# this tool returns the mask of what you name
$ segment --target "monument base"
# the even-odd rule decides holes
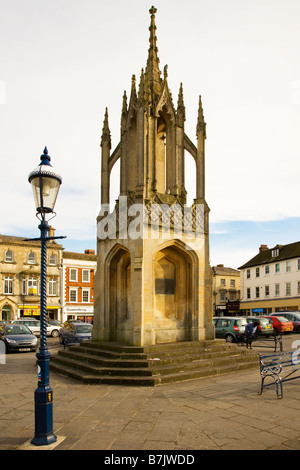
[[[50,369],[73,378],[85,383],[146,386],[154,386],[165,383],[176,382],[217,375],[257,367],[257,355],[239,345],[226,343],[225,340],[216,339],[204,341],[188,341],[147,346],[133,346],[112,342],[102,342],[94,341],[71,347],[67,350],[59,351],[57,356],[51,355]]]

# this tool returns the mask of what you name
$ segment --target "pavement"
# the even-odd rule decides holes
[[[154,387],[134,387],[110,385],[85,385],[55,373],[50,372],[50,384],[53,390],[53,429],[58,441],[53,446],[33,447],[30,442],[34,435],[34,392],[37,386],[37,367],[34,353],[6,354],[5,364],[0,364],[0,450],[103,450],[109,456],[117,456],[116,451],[145,451],[145,455],[167,451],[177,456],[184,450],[192,455],[193,451],[206,450],[300,450],[300,379],[284,383],[284,398],[278,399],[273,388],[266,390],[259,396],[260,382],[259,364],[257,369]],[[48,341],[49,350],[54,355],[59,347],[52,339]],[[291,337],[289,343],[284,345],[284,350],[290,350]],[[295,341],[300,335],[292,335]],[[264,350],[268,354],[273,352]]]

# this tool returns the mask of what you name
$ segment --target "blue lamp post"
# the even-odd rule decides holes
[[[46,281],[47,269],[47,241],[58,238],[66,238],[64,237],[48,237],[50,227],[46,219],[46,214],[54,214],[54,207],[62,179],[54,169],[50,163],[51,159],[45,146],[43,155],[41,155],[41,162],[35,170],[30,173],[28,180],[32,185],[36,209],[36,214],[40,221],[40,238],[36,239],[41,241],[41,284],[40,307],[40,344],[39,351],[36,356],[38,361],[38,387],[35,391],[35,434],[31,443],[38,446],[53,444],[57,439],[53,432],[53,394],[49,382],[49,368],[50,354],[47,348],[47,297],[47,285]]]

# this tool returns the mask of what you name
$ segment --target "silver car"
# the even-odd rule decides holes
[[[34,335],[39,336],[40,336],[40,321],[38,320],[32,319],[28,319],[22,318],[24,319],[19,319],[14,321],[13,324],[22,324],[28,327]],[[47,324],[47,336],[58,337],[59,333],[60,326],[58,325],[53,325]]]

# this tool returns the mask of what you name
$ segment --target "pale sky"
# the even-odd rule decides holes
[[[168,82],[176,106],[179,87],[182,81],[186,111],[185,132],[196,145],[196,127],[199,95],[201,94],[207,128],[206,153],[206,199],[210,208],[210,256],[212,265],[221,264],[236,268],[255,256],[261,243],[271,246],[299,241],[300,218],[299,188],[300,158],[300,0],[158,0],[154,2],[142,0],[0,0],[0,40],[0,121],[1,127],[0,150],[1,165],[0,180],[1,212],[0,233],[28,237],[38,237],[38,225],[28,174],[38,165],[43,148],[47,145],[53,166],[62,175],[63,181],[56,205],[57,216],[52,222],[57,234],[68,236],[63,243],[66,250],[83,252],[85,248],[96,248],[96,218],[100,208],[100,144],[105,108],[108,107],[113,150],[119,141],[123,90],[130,96],[131,78],[134,73],[139,84],[141,69],[146,66],[149,42],[150,6],[156,6],[157,43],[161,72],[168,63]],[[194,176],[189,172],[186,183],[190,198],[194,197]],[[116,197],[119,183],[114,181]]]

